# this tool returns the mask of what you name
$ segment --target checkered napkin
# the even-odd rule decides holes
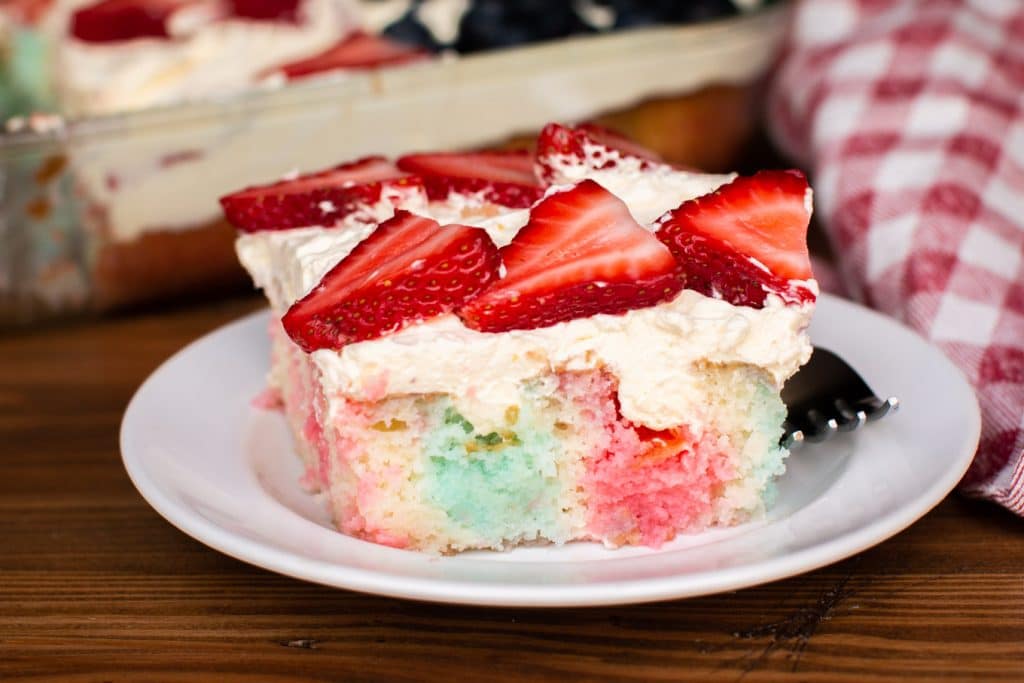
[[[772,87],[768,119],[778,142],[813,173],[816,209],[837,251],[841,281],[849,295],[910,325],[939,346],[963,370],[976,389],[984,418],[979,452],[961,486],[965,492],[993,500],[1024,515],[1024,0],[806,0],[795,5],[791,38]]]

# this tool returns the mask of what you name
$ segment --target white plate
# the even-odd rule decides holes
[[[694,596],[741,588],[801,573],[848,557],[901,531],[937,504],[958,482],[973,456],[981,423],[975,396],[960,372],[936,349],[893,321],[835,297],[821,296],[811,332],[814,342],[837,351],[859,370],[876,391],[901,398],[901,411],[860,431],[795,451],[780,482],[780,497],[765,521],[677,539],[659,549],[627,548],[611,551],[591,542],[439,557],[385,547],[347,537],[333,530],[325,508],[297,485],[301,470],[282,416],[252,408],[249,401],[262,390],[268,365],[267,312],[250,315],[197,340],[166,362],[143,384],[126,410],[121,433],[123,460],[134,485],[160,514],[190,536],[233,557],[282,574],[342,588],[414,599],[499,606],[559,606],[617,604]]]

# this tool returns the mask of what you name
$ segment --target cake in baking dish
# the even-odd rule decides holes
[[[216,198],[238,186],[270,181],[286,169],[314,169],[339,159],[379,152],[394,155],[423,142],[417,130],[445,131],[433,144],[462,148],[518,142],[553,116],[592,118],[629,132],[673,161],[710,169],[727,168],[754,123],[754,81],[771,63],[785,24],[780,10],[755,11],[762,3],[709,0],[689,3],[581,2],[574,0],[541,3],[429,0],[9,0],[0,4],[0,116],[15,137],[4,160],[6,211],[12,239],[9,259],[0,258],[0,327],[74,312],[107,311],[186,294],[223,292],[245,280],[232,251],[234,232],[220,217]],[[650,63],[674,64],[685,68],[649,69]],[[493,75],[501,73],[504,87],[493,88]]]
[[[392,161],[370,158],[270,185],[248,188],[221,199],[226,215],[241,231],[236,247],[240,260],[269,298],[273,313],[271,387],[279,396],[306,469],[305,484],[325,493],[340,531],[380,544],[436,552],[579,540],[658,546],[677,535],[740,522],[764,513],[788,452],[778,444],[786,411],[779,395],[782,384],[811,354],[807,328],[817,294],[805,245],[812,194],[799,171],[767,171],[748,177],[691,173],[663,163],[646,150],[602,128],[551,125],[540,134],[536,155],[502,152],[415,154]]]

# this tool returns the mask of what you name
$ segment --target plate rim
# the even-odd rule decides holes
[[[147,504],[175,528],[210,548],[248,564],[293,578],[326,586],[391,597],[441,603],[501,607],[569,607],[625,605],[702,596],[755,586],[806,573],[851,557],[900,533],[934,508],[954,489],[972,463],[981,432],[981,414],[976,394],[961,369],[930,342],[900,322],[851,301],[822,292],[818,302],[855,310],[857,315],[869,315],[882,324],[900,328],[936,351],[966,391],[965,416],[968,428],[953,464],[924,491],[868,524],[807,548],[718,572],[674,575],[616,582],[613,590],[607,590],[608,582],[597,584],[566,584],[478,583],[430,577],[395,575],[299,555],[232,532],[165,496],[142,466],[142,459],[129,454],[133,420],[145,395],[175,361],[211,339],[269,314],[265,307],[221,325],[190,342],[163,361],[140,384],[125,409],[120,426],[119,439],[122,463],[132,483]]]

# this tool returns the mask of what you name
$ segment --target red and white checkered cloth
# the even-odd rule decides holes
[[[816,207],[837,252],[844,287],[855,298],[901,320],[941,347],[967,375],[977,391],[984,420],[979,452],[961,486],[965,492],[993,500],[1024,515],[1024,0],[807,0],[796,4],[790,42],[771,89],[769,120],[777,141],[813,173]]]

